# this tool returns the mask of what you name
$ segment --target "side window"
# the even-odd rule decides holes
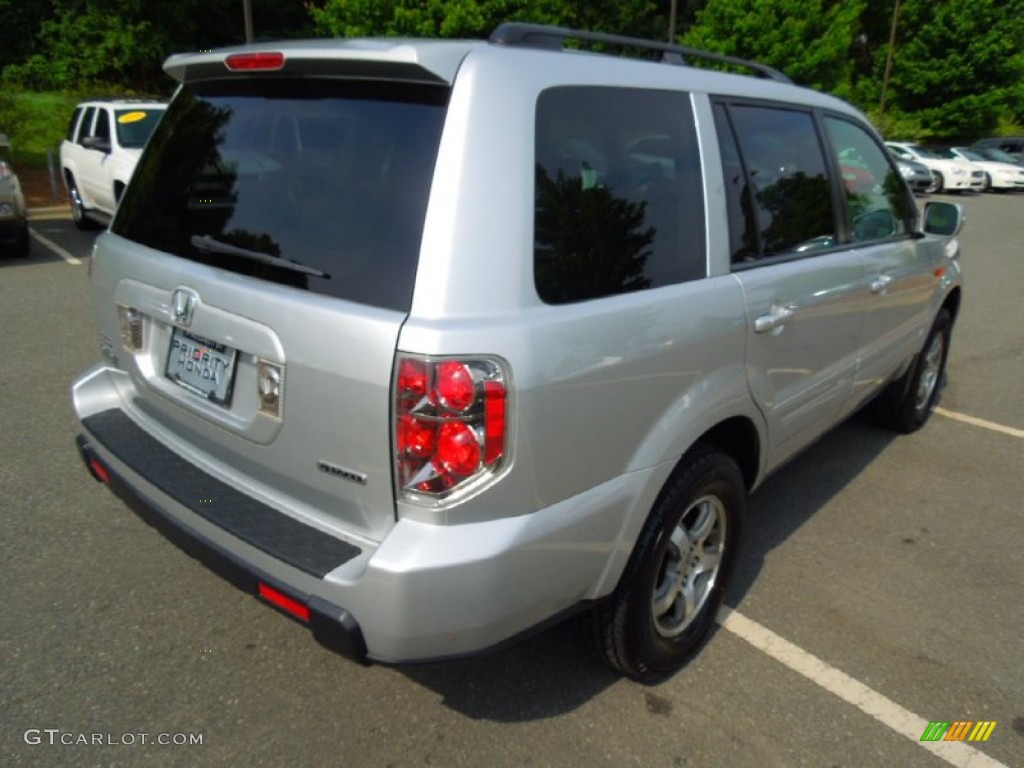
[[[97,113],[96,124],[94,130],[94,134],[97,138],[110,143],[111,139],[111,133],[110,118],[108,110],[104,108],[100,108]]]
[[[535,285],[541,299],[548,304],[570,303],[684,282],[706,276],[704,213],[701,170],[693,115],[688,94],[669,91],[603,87],[559,87],[545,90],[538,99],[536,115],[534,257]]]
[[[92,135],[92,125],[94,116],[96,111],[96,107],[88,107],[85,110],[78,132],[77,141],[78,144],[82,144],[85,138]]]
[[[83,109],[82,107],[76,107],[73,112],[69,125],[66,137],[68,141],[73,142],[75,141],[75,131],[78,120],[82,113]]]
[[[825,125],[841,173],[846,204],[846,225],[853,242],[862,242],[883,239],[907,233],[911,225],[913,207],[902,179],[885,154],[868,132],[856,124],[840,118],[825,117]]]
[[[725,145],[738,151],[744,173],[741,189],[732,189],[731,219],[733,263],[755,259],[832,247],[836,242],[835,219],[831,185],[827,174],[825,159],[812,114],[803,110],[747,105],[732,105],[726,110],[720,108],[717,114],[719,136],[725,135]],[[741,183],[734,162],[723,149],[723,168],[728,183],[731,175],[735,186]],[[721,124],[727,111],[735,138],[728,136],[729,127]]]

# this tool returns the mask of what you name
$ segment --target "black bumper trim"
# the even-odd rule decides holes
[[[171,516],[154,501],[147,498],[129,483],[94,451],[87,436],[80,435],[75,438],[80,454],[90,472],[98,481],[105,482],[98,475],[90,462],[97,461],[106,472],[110,490],[140,517],[186,553],[235,586],[252,595],[258,596],[260,582],[306,605],[310,613],[308,625],[317,641],[331,650],[362,664],[370,664],[365,641],[357,621],[348,611],[321,598],[302,593],[282,584],[275,578],[204,537],[198,532]],[[269,603],[265,603],[302,624],[299,619]]]
[[[81,422],[98,443],[145,480],[196,514],[245,542],[290,565],[319,578],[360,554],[360,548],[330,536],[283,514],[223,483],[177,455],[145,432],[118,409],[111,409],[86,418]]]

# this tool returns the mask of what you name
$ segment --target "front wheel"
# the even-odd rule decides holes
[[[87,231],[93,229],[95,226],[91,220],[87,216],[81,196],[76,184],[73,179],[69,180],[68,190],[73,221],[77,229]]]
[[[935,405],[944,375],[953,325],[951,314],[943,308],[938,314],[922,349],[905,375],[891,385],[878,398],[876,412],[884,425],[905,433],[911,433],[921,428],[927,421]]]
[[[940,193],[944,191],[944,179],[943,175],[939,172],[933,171],[933,191],[936,193]]]
[[[643,529],[616,591],[587,617],[589,631],[606,661],[616,670],[639,682],[657,682],[681,668],[710,631],[725,593],[735,556],[745,504],[745,485],[739,468],[729,456],[710,446],[699,445],[689,452],[662,492]]]
[[[983,185],[981,191],[986,192],[992,191],[992,182],[991,177],[987,172],[984,175]]]

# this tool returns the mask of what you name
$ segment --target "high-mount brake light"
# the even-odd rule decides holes
[[[395,405],[394,437],[396,482],[401,496],[415,500],[443,499],[466,484],[498,473],[506,459],[508,424],[506,409],[508,375],[503,364],[491,358],[434,359],[402,354],[397,361],[393,398]]]
[[[285,59],[282,52],[254,52],[252,53],[240,53],[228,55],[225,60],[225,66],[232,71],[275,71],[283,68]]]

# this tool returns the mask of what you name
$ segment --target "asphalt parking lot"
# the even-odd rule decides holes
[[[1024,194],[950,197],[968,210],[963,259],[967,283],[939,411],[922,432],[899,438],[855,416],[773,477],[753,496],[740,567],[717,632],[697,657],[670,681],[648,688],[616,677],[589,656],[569,625],[559,626],[499,654],[460,663],[407,668],[359,667],[319,647],[306,630],[220,580],[146,526],[83,470],[74,447],[75,426],[68,395],[70,381],[99,357],[86,271],[93,236],[77,232],[62,212],[34,216],[31,259],[0,259],[0,401],[0,489],[5,530],[0,542],[6,597],[0,635],[0,766],[687,766],[1024,766],[1024,521],[1024,400],[1019,396],[1024,367]],[[987,742],[920,742],[928,721],[995,721]]]

